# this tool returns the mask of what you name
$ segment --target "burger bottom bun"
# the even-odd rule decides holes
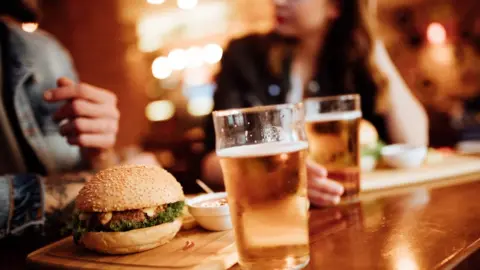
[[[88,249],[103,253],[112,254],[126,254],[139,252],[155,248],[168,242],[173,239],[182,226],[181,218],[178,218],[172,222],[161,224],[156,226],[132,230],[125,232],[88,232],[84,234],[81,239],[81,243]]]

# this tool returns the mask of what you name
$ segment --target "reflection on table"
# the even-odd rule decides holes
[[[365,194],[359,204],[323,209],[316,209],[311,211],[310,222],[311,262],[308,269],[432,269],[453,267],[466,257],[477,250],[480,245],[480,205],[477,199],[480,189],[480,174],[435,184],[434,186],[420,186],[388,191],[383,193]]]

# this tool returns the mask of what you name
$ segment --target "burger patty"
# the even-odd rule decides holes
[[[111,212],[112,214],[111,218],[108,222],[104,224],[105,228],[109,226],[109,224],[124,221],[139,222],[143,222],[149,219],[153,218],[157,216],[161,213],[165,211],[167,205],[162,205],[156,207],[150,208],[147,210],[142,209],[121,211],[115,212]],[[102,213],[95,213],[95,216],[91,218],[97,218],[100,223],[102,223],[101,218],[102,220]],[[150,214],[146,212],[150,212]]]
[[[140,209],[102,213],[90,212],[77,213],[74,217],[73,226],[74,238],[77,242],[84,232],[120,232],[159,225],[159,224],[171,222],[181,215],[183,211],[184,203],[183,201],[167,204],[155,207]]]
[[[110,223],[114,223],[119,221],[128,220],[134,222],[142,222],[147,218],[146,213],[145,213],[140,210],[128,210],[126,211],[118,212],[114,212],[113,211],[111,220],[106,224],[104,225],[108,225]]]
[[[87,223],[92,223],[93,227],[102,226],[107,229],[116,230],[111,228],[111,227],[120,225],[127,222],[137,224],[154,219],[160,214],[164,212],[168,207],[168,205],[162,205],[160,206],[142,209],[131,210],[110,212],[106,213],[89,213],[89,219]]]

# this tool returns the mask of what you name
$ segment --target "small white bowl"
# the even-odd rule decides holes
[[[425,160],[427,153],[427,147],[423,146],[415,146],[404,144],[396,144],[383,147],[381,151],[382,159],[388,166],[396,168],[415,168],[421,166]]]
[[[362,156],[360,160],[361,170],[364,172],[369,172],[374,170],[377,164],[377,160],[375,157],[371,156]]]
[[[206,201],[217,199],[227,198],[226,192],[221,192],[217,193],[214,193],[202,195],[187,200],[187,203],[190,214],[195,218],[199,225],[205,229],[213,231],[221,231],[228,230],[232,229],[232,225],[229,207],[227,203],[226,205],[212,207],[200,206],[199,204]]]

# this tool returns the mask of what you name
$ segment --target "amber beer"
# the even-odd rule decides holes
[[[328,171],[328,178],[338,181],[344,186],[345,191],[342,197],[342,202],[348,202],[356,200],[360,189],[360,161],[359,138],[358,132],[361,119],[361,111],[351,111],[349,112],[335,112],[312,115],[307,117],[306,122],[306,131],[309,142],[309,155],[315,162],[324,166]]]
[[[248,269],[253,265],[257,269],[296,269],[307,264],[309,259],[308,230],[308,203],[306,185],[306,162],[308,143],[304,142],[276,142],[239,146],[217,150],[217,154],[220,158],[225,183],[228,194],[228,199],[236,236],[237,247],[242,267]]]

